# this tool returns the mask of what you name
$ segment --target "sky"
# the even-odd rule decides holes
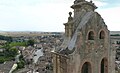
[[[64,27],[63,23],[66,23],[69,15],[68,14],[71,10],[73,13],[73,9],[70,8],[71,5],[73,5],[74,0],[0,0],[0,31],[35,31],[52,32],[64,32]],[[110,31],[120,31],[120,0],[93,0],[93,1],[98,8],[96,11],[102,16],[107,26]]]

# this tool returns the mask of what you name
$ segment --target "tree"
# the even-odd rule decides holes
[[[18,65],[17,68],[18,69],[24,68],[24,66],[25,64],[23,60],[22,60],[16,64]]]
[[[18,49],[14,48],[10,48],[9,51],[10,56],[15,57],[18,53]]]
[[[5,59],[0,57],[0,64],[4,63]]]
[[[34,40],[28,40],[27,43],[28,46],[33,46],[34,44]]]

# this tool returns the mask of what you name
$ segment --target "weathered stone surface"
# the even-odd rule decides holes
[[[115,73],[114,70],[114,62],[113,64],[114,59],[112,53],[112,51],[110,47],[109,32],[109,31],[107,28],[107,26],[102,18],[98,13],[94,11],[97,7],[93,4],[95,3],[85,1],[86,0],[76,0],[74,3],[76,4],[72,5],[72,7],[74,10],[74,17],[72,18],[70,14],[70,17],[68,18],[68,22],[64,24],[65,26],[65,40],[60,48],[62,48],[58,51],[55,51],[58,53],[53,55],[59,57],[54,57],[54,63],[55,61],[54,68],[54,73]],[[71,17],[72,19],[70,20]],[[64,59],[64,63],[63,61]]]

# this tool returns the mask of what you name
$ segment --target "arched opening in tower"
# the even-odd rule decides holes
[[[105,32],[103,31],[101,31],[99,35],[99,39],[104,39],[105,37]]]
[[[101,62],[101,73],[108,73],[108,62],[106,58],[103,58]]]
[[[91,64],[89,62],[85,62],[82,67],[81,73],[91,73]]]
[[[94,32],[92,31],[90,31],[88,35],[88,40],[94,40]]]

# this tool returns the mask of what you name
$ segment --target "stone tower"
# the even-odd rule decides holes
[[[107,28],[107,26],[101,16],[101,15],[94,11],[97,8],[91,0],[90,2],[83,0],[75,0],[73,5],[70,7],[74,9],[74,17],[70,16],[73,14],[70,12],[69,13],[68,22],[64,24],[65,26],[65,37],[62,45],[57,49],[53,53],[54,71],[54,73],[115,73],[114,70],[114,58],[112,58],[112,51],[110,47],[109,31]]]

